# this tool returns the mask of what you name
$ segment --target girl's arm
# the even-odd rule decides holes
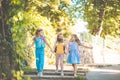
[[[30,48],[34,45],[35,41],[35,37],[34,36],[32,44],[28,46]]]
[[[90,47],[83,45],[79,45],[85,48],[93,49],[92,48],[94,47]]]
[[[69,43],[70,45],[69,41],[67,45],[66,44],[67,48],[67,53],[71,52],[70,51]]]
[[[57,40],[56,40],[54,44],[53,51],[54,49],[54,53],[55,51]]]
[[[79,55],[81,56],[81,46],[78,46]]]
[[[46,39],[44,38],[45,43],[46,43],[51,50],[53,52],[54,52]]]
[[[70,51],[70,48],[68,48],[68,52],[67,53],[71,52]]]
[[[30,46],[29,44],[30,49],[34,44],[34,40]]]

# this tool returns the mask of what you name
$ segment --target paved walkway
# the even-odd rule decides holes
[[[97,69],[91,69],[91,71],[87,73],[86,77],[87,77],[88,80],[120,80],[120,65],[116,66],[109,67]]]

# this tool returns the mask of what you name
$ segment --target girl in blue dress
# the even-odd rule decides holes
[[[38,72],[38,76],[42,76],[42,72],[44,68],[44,58],[45,52],[44,51],[45,45],[46,43],[53,53],[53,51],[52,49],[45,38],[44,33],[42,29],[37,29],[35,35],[34,40],[33,38],[33,42],[30,46],[30,47],[34,45],[35,43],[35,49],[36,63],[36,67]]]
[[[73,34],[70,40],[68,50],[69,52],[67,60],[67,63],[72,64],[72,65],[74,69],[74,76],[76,76],[77,72],[77,64],[80,64],[80,55],[79,46],[83,46],[84,47],[89,48],[91,47],[84,46],[80,44],[80,41],[76,34]]]

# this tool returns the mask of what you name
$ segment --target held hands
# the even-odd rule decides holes
[[[34,41],[32,44],[28,45],[28,48],[30,48],[34,45]]]
[[[89,49],[93,49],[93,46],[89,47],[90,46],[82,46]]]
[[[54,51],[55,50],[51,49],[51,52],[54,53]]]
[[[87,48],[92,49],[93,49],[93,46]]]

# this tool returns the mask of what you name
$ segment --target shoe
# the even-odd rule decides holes
[[[56,70],[55,73],[58,73],[58,70]]]
[[[43,76],[42,72],[38,72],[37,76],[41,77],[42,76]]]
[[[74,73],[74,77],[77,77],[76,73],[75,75]]]
[[[43,75],[41,71],[40,73],[40,77],[44,76]]]
[[[40,76],[40,72],[38,72],[37,76]]]
[[[61,76],[64,76],[64,72],[61,72]]]

